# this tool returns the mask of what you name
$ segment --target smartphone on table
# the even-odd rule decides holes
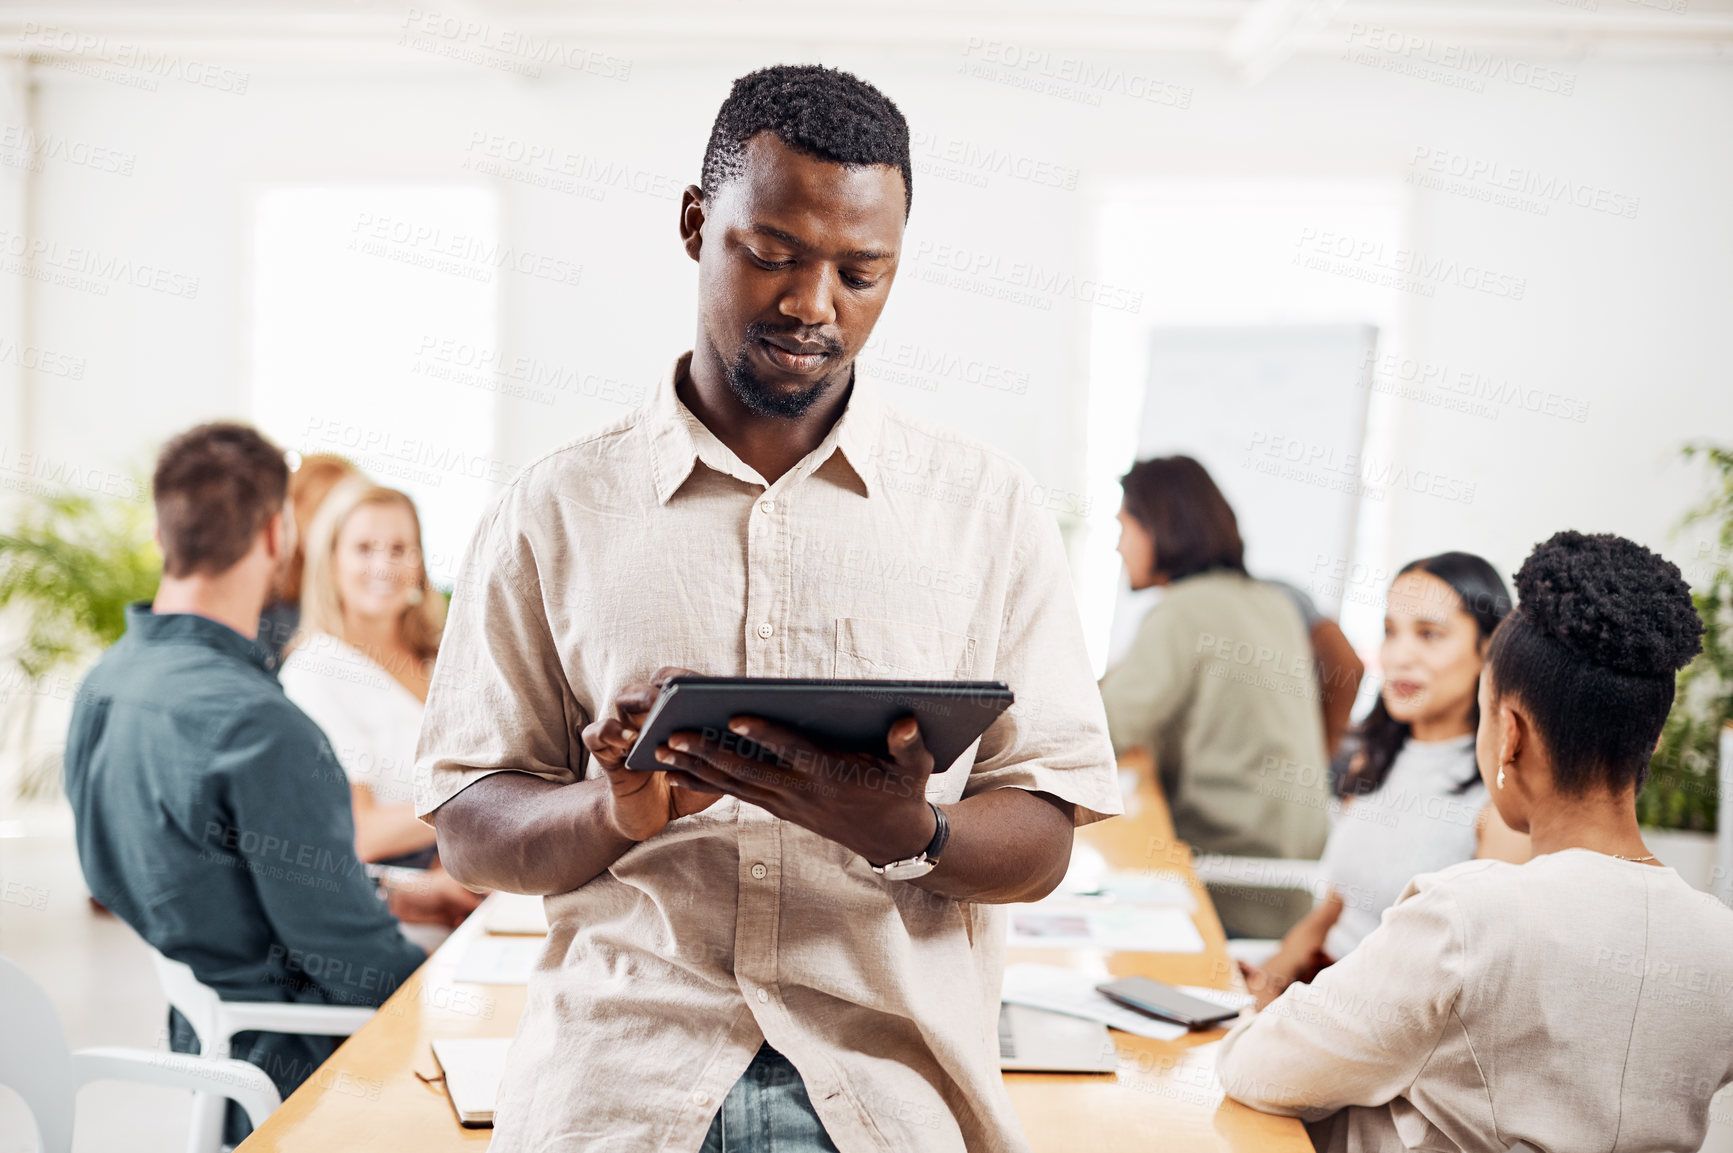
[[[1186,994],[1163,983],[1144,977],[1126,977],[1098,985],[1096,990],[1116,1002],[1151,1016],[1184,1025],[1191,1029],[1207,1028],[1238,1015],[1238,1010]]]

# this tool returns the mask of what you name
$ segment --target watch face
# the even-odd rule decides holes
[[[889,879],[901,881],[922,877],[934,869],[936,862],[924,859],[915,861],[900,862],[887,866],[883,871],[883,875]]]

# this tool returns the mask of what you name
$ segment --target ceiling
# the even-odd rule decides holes
[[[1340,54],[1355,37],[1402,35],[1417,43],[1572,57],[1607,55],[1726,57],[1733,54],[1733,0],[1075,0],[870,0],[846,7],[751,0],[565,0],[420,0],[415,4],[373,0],[11,0],[0,4],[0,55],[101,59],[140,49],[219,53],[225,58],[352,61],[402,60],[400,42],[409,28],[457,42],[509,36],[630,49],[635,56],[685,55],[724,47],[954,47],[987,40],[1058,49],[1199,53],[1216,56],[1254,82],[1297,54]]]

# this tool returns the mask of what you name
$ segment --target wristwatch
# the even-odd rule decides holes
[[[929,801],[936,819],[936,827],[934,835],[923,851],[914,857],[871,866],[874,871],[892,880],[911,880],[927,875],[937,866],[950,834],[949,822],[942,810]]]

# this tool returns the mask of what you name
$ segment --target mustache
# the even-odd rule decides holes
[[[836,356],[843,354],[844,346],[840,340],[822,331],[808,332],[799,327],[785,328],[776,326],[763,322],[753,322],[746,327],[743,338],[747,341],[760,341],[772,336],[790,337],[802,342],[821,345],[829,355]]]

